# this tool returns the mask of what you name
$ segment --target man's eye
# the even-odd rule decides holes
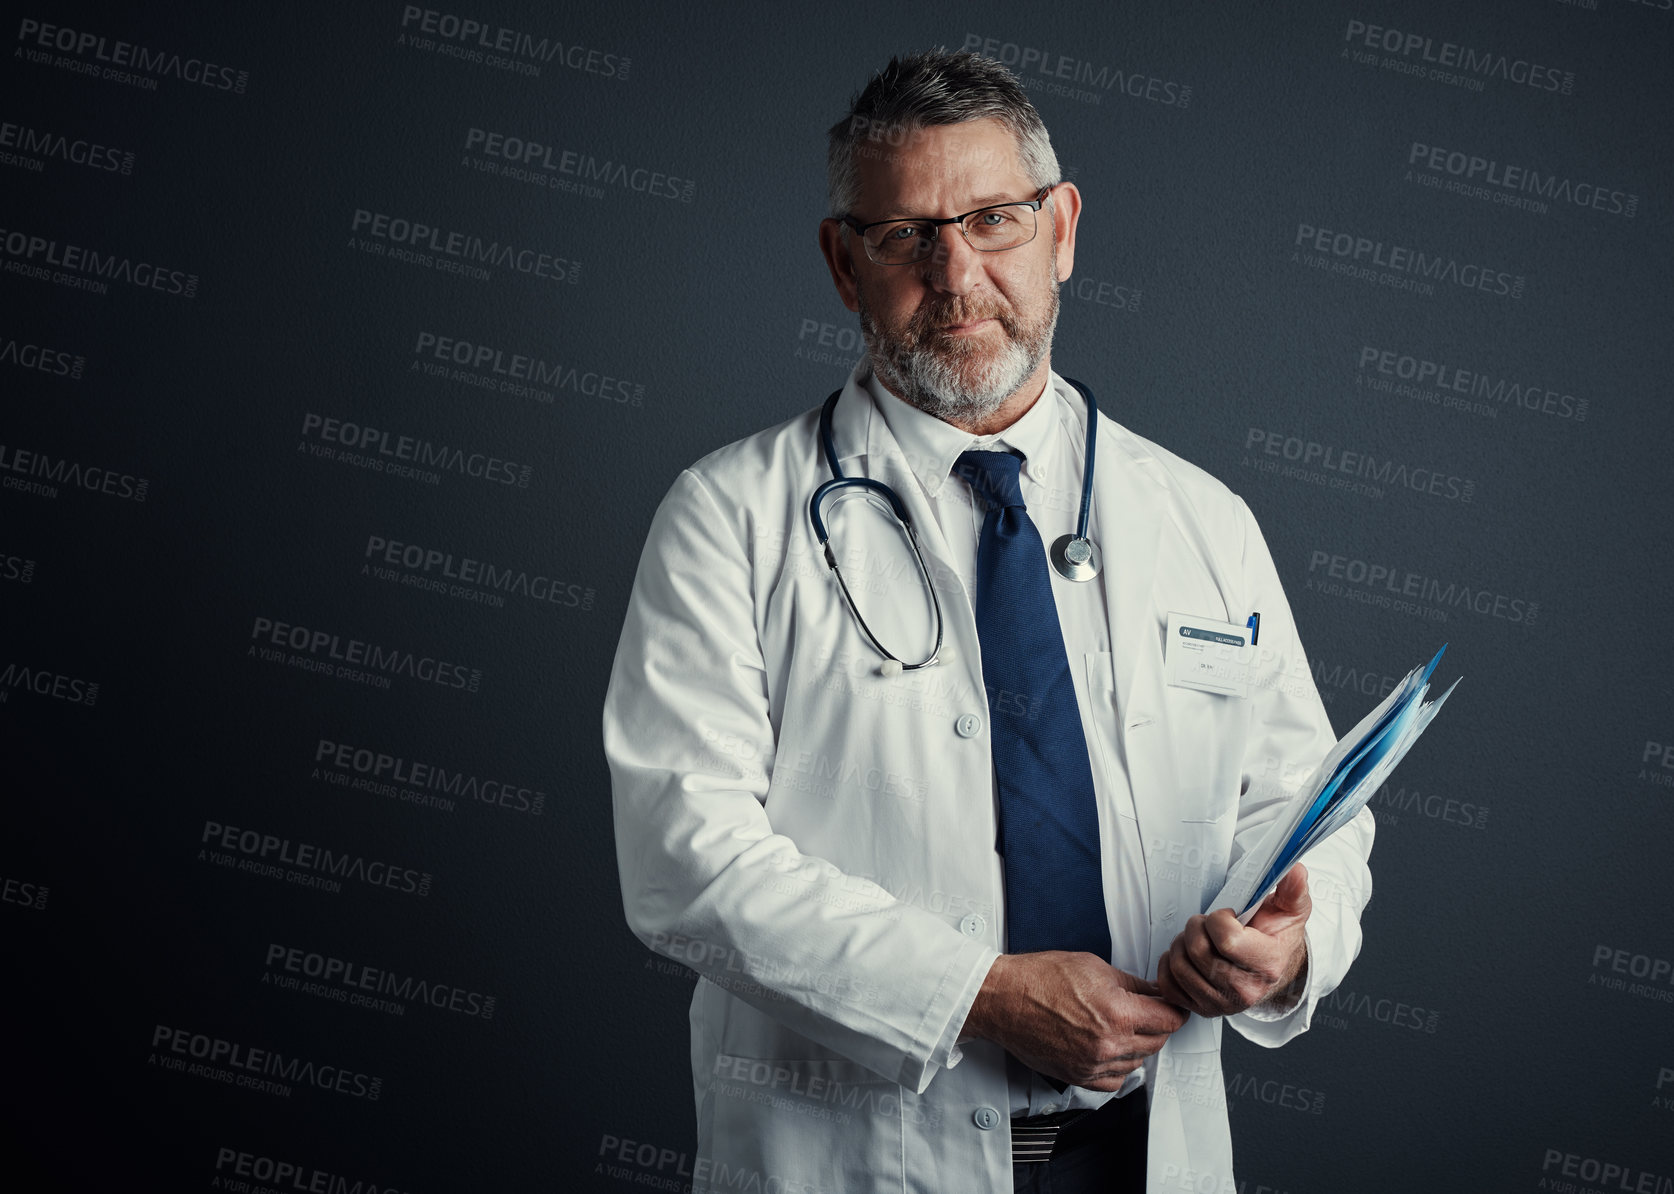
[[[888,231],[887,237],[899,240],[910,240],[922,237],[923,233],[919,226],[913,225],[898,225]]]
[[[980,220],[987,227],[997,227],[1013,221],[1014,217],[1010,212],[1004,211],[992,210],[981,213]]]

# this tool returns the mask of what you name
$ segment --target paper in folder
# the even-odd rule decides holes
[[[1208,909],[1231,908],[1238,912],[1240,921],[1247,924],[1259,906],[1295,861],[1354,817],[1364,807],[1440,709],[1459,681],[1432,702],[1424,702],[1430,676],[1446,648],[1445,644],[1426,666],[1417,667],[1325,757],[1290,804],[1253,848],[1241,858]]]

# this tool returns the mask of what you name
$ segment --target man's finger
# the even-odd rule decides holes
[[[1186,1013],[1172,1003],[1159,997],[1140,995],[1137,999],[1140,1006],[1136,1009],[1134,1019],[1134,1033],[1147,1036],[1159,1035],[1165,1036],[1177,1030],[1185,1023]]]
[[[1168,1002],[1176,1004],[1180,1003],[1183,994],[1175,983],[1169,968],[1171,963],[1171,954],[1165,953],[1158,965],[1156,988],[1159,996]]]
[[[1172,979],[1185,997],[1185,1006],[1205,1016],[1214,1016],[1224,1014],[1228,993],[1220,988],[1201,972],[1187,959],[1177,959],[1170,972]]]
[[[1136,994],[1156,996],[1159,992],[1157,985],[1136,975],[1112,967],[1115,980],[1123,989]]]
[[[1235,931],[1229,933],[1221,919],[1214,917],[1196,918],[1202,922],[1196,926],[1194,931],[1186,935],[1185,952],[1200,973],[1213,978],[1224,966],[1238,967],[1232,948],[1222,942],[1229,940],[1235,942],[1238,934],[1247,933],[1246,929],[1228,914],[1224,920],[1230,921]]]
[[[1251,929],[1239,923],[1236,917],[1228,909],[1211,914],[1205,918],[1204,928],[1206,937],[1213,950],[1223,958],[1234,964],[1254,944],[1248,940]]]

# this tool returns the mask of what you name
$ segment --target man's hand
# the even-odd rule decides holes
[[[1157,985],[1163,999],[1206,1017],[1232,1015],[1264,1003],[1283,1011],[1299,999],[1306,975],[1307,955],[1304,927],[1311,910],[1305,866],[1293,865],[1246,926],[1240,925],[1231,909],[1217,909],[1206,915],[1193,915],[1159,962]]]
[[[992,967],[967,1018],[961,1039],[975,1036],[993,1040],[1038,1073],[1093,1090],[1114,1091],[1185,1022],[1185,1014],[1158,997],[1155,985],[1116,969],[1092,954],[1065,950],[1001,956]]]

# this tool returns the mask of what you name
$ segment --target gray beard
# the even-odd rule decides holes
[[[1049,352],[1059,310],[1058,289],[1053,286],[1050,315],[1036,338],[1017,338],[1011,327],[1001,321],[1008,335],[1008,344],[968,381],[963,368],[981,348],[955,341],[944,353],[923,344],[910,345],[884,335],[862,297],[858,317],[872,367],[884,385],[903,400],[942,420],[979,421],[993,414],[1009,398],[1015,394]]]

